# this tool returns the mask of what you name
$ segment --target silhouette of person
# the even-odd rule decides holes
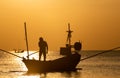
[[[42,53],[44,57],[44,61],[46,61],[46,53],[48,53],[48,45],[46,41],[45,42],[41,36],[39,39],[38,45],[39,47],[39,62],[41,59]]]

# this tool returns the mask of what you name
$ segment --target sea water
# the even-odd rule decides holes
[[[23,62],[22,63],[22,59],[7,53],[0,51],[0,78],[120,78],[120,51],[113,51],[102,54],[85,60],[80,61],[80,62],[77,66],[77,68],[83,68],[80,70],[78,69],[77,71],[61,72],[56,72],[40,73],[27,73],[27,69]],[[52,60],[62,57],[64,57],[58,53],[60,52],[54,52],[50,51],[47,55],[47,60]],[[82,58],[85,58],[92,55],[96,54],[103,51],[81,51]],[[14,51],[10,51],[10,52],[22,57],[26,58],[27,54],[27,52],[21,53],[15,53]],[[30,56],[30,59],[36,59],[37,61],[38,57],[38,53],[35,54]],[[30,53],[32,53],[35,51],[30,51]]]

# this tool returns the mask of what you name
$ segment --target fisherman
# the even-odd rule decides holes
[[[41,59],[42,53],[44,57],[44,61],[46,61],[46,55],[48,52],[48,45],[46,41],[45,42],[41,36],[39,39],[38,45],[39,47],[39,62]]]

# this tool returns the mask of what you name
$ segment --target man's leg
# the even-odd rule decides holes
[[[39,52],[39,62],[41,59],[42,52]]]
[[[43,53],[44,59],[45,62],[46,60],[46,52]]]

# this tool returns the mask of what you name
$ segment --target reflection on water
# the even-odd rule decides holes
[[[22,76],[19,78],[42,78],[39,76]]]
[[[65,72],[56,72],[40,73],[27,73],[27,69],[22,61],[21,61],[22,59],[6,53],[0,52],[0,78],[120,78],[120,61],[119,63],[120,57],[119,58],[120,54],[120,53],[119,51],[117,52],[113,52],[104,54],[87,60],[82,61],[78,64],[77,68],[82,68],[82,70],[73,71]],[[59,52],[49,52],[47,56],[47,60],[52,60],[60,57],[63,57],[59,55]],[[83,52],[82,54],[82,58],[83,58],[90,55],[94,54],[96,52],[92,53],[88,52]],[[22,56],[26,58],[27,54],[26,52],[24,53],[17,53],[11,52],[18,55],[22,57]],[[38,60],[38,53],[32,55],[31,54],[30,59],[34,59],[33,58]],[[29,52],[32,53],[36,51],[34,51]]]

